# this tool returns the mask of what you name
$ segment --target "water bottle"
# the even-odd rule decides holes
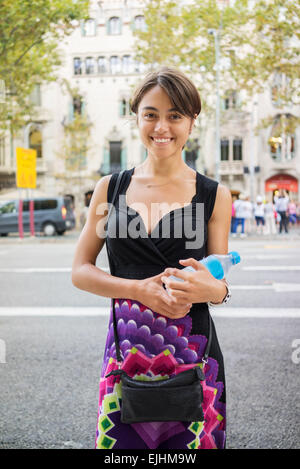
[[[238,264],[240,261],[240,256],[236,251],[232,251],[225,255],[213,254],[205,258],[200,261],[210,272],[216,279],[220,280],[225,277],[232,266]],[[196,270],[192,267],[188,266],[181,270],[189,272],[193,272]],[[169,279],[183,282],[184,280],[180,278],[174,276],[170,276]]]

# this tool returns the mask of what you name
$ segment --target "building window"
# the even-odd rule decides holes
[[[227,91],[222,101],[224,111],[225,110],[232,109],[236,109],[238,104],[238,96],[237,91],[233,90],[234,91]]]
[[[73,99],[73,115],[78,114],[76,115],[81,115],[83,110],[83,104],[82,97],[80,96],[74,96]]]
[[[120,116],[123,117],[127,115],[127,102],[125,98],[120,101]]]
[[[295,135],[287,135],[286,138],[286,148],[287,146],[286,160],[290,160],[294,158],[295,156]]]
[[[121,169],[121,160],[122,146],[122,142],[120,141],[110,141],[109,144],[109,150],[110,170],[112,172],[117,171]]]
[[[81,58],[75,58],[73,59],[74,71],[74,75],[81,75],[83,72],[83,64]]]
[[[85,60],[86,75],[87,74],[94,74],[95,72],[95,62],[94,58],[90,57],[87,57]]]
[[[41,86],[40,84],[36,84],[34,87],[34,88],[29,97],[29,99],[32,105],[35,106],[41,106]]]
[[[4,138],[0,138],[0,166],[4,166],[5,164],[5,138],[3,137]]]
[[[120,99],[119,104],[119,113],[121,117],[129,116],[133,115],[130,105],[130,100],[124,97]]]
[[[32,149],[36,150],[37,154],[37,158],[42,158],[42,134],[38,125],[33,125],[30,127],[29,138],[29,148]]]
[[[134,18],[134,28],[135,30],[146,31],[146,25],[144,16],[140,15],[139,15]]]
[[[116,74],[121,72],[121,61],[119,57],[117,56],[111,56],[110,59],[110,70],[111,74]]]
[[[117,35],[121,34],[121,21],[119,17],[111,17],[108,21],[108,29],[107,31],[109,35]]]
[[[102,56],[101,56],[99,57],[98,58],[98,73],[103,74],[101,73],[106,73],[107,71],[106,58]]]
[[[221,161],[228,161],[229,159],[229,140],[225,139],[222,139],[221,142]]]
[[[82,35],[85,36],[95,36],[96,32],[96,24],[95,19],[88,19],[88,20],[83,22],[82,29]]]
[[[234,139],[233,142],[233,160],[236,161],[241,161],[242,159],[242,139]]]
[[[281,147],[282,139],[281,137],[277,137],[271,136],[269,140],[270,152],[272,159],[276,161],[281,161]]]
[[[295,119],[292,115],[288,114],[277,115],[272,128],[270,137],[268,141],[270,149],[270,154],[272,159],[277,162],[282,161],[288,161],[292,160],[295,156],[295,127],[296,123]]]
[[[283,103],[285,96],[288,96],[290,93],[290,77],[287,76],[283,73],[275,72],[273,76],[273,78],[271,86],[271,98],[273,106],[277,107],[281,107]]]
[[[124,55],[122,59],[122,69],[124,74],[128,74],[133,73],[134,67],[134,63],[132,57],[129,55]]]
[[[134,72],[137,73],[144,73],[146,70],[146,65],[143,63],[136,60],[134,62]]]

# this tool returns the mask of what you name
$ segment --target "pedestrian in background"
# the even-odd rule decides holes
[[[286,234],[287,232],[288,234],[288,220],[287,213],[289,201],[289,197],[288,197],[286,192],[281,189],[279,192],[279,196],[275,198],[275,207],[277,212],[280,216],[280,220],[279,233],[283,232],[282,231],[283,226]]]
[[[296,205],[296,209],[297,225],[299,225],[300,223],[300,203],[299,201]]]
[[[262,234],[263,234],[263,231],[265,223],[265,218],[264,206],[262,197],[259,194],[256,199],[256,203],[254,206],[254,214],[256,222],[256,229],[257,233]]]
[[[297,217],[296,213],[297,211],[297,207],[294,201],[292,200],[291,200],[288,205],[288,220],[289,222],[292,226],[297,224]]]
[[[272,196],[268,196],[264,207],[265,217],[265,234],[276,234],[275,212],[275,207],[272,200]]]
[[[241,225],[241,237],[245,237],[246,236],[245,231],[245,221],[247,213],[246,207],[246,203],[244,194],[239,194],[239,198],[238,199],[234,201],[235,221],[233,228],[233,236],[236,237],[237,231],[238,226]]]

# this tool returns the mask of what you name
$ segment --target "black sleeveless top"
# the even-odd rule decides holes
[[[157,275],[167,267],[183,268],[178,260],[192,257],[199,260],[206,256],[207,238],[207,225],[213,211],[218,183],[196,172],[196,193],[188,206],[171,211],[162,217],[148,236],[144,223],[138,212],[126,205],[126,192],[131,180],[134,168],[125,171],[114,205],[114,209],[108,221],[106,242],[108,246],[111,273],[118,277],[132,279],[142,279]],[[206,333],[208,326],[208,307],[206,303],[193,304],[189,314],[192,318],[193,327],[191,333]],[[108,186],[107,201],[111,202],[118,174],[113,172]]]

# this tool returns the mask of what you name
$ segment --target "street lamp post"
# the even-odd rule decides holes
[[[257,122],[257,98],[256,93],[253,97],[252,101],[251,118],[251,134],[250,132],[251,137],[250,158],[249,164],[250,182],[250,198],[252,202],[254,202],[255,192],[254,184],[255,182],[255,166],[256,156],[257,146],[256,148],[257,140],[255,134],[255,129]]]
[[[216,77],[216,99],[215,122],[215,127],[216,125],[215,134],[215,178],[219,183],[220,179],[220,156],[221,158],[220,151],[220,92],[219,88],[220,78],[220,58],[219,35],[219,30],[213,29],[209,29],[207,34],[213,35],[215,42],[215,55]]]
[[[35,237],[34,226],[34,202],[32,196],[32,190],[28,188],[26,189],[27,195],[28,200],[29,198],[29,202],[30,222],[30,232],[32,237]],[[27,150],[28,149],[30,145],[29,139],[30,131],[30,127],[35,124],[31,122],[30,122],[25,126],[24,131],[24,146]]]

